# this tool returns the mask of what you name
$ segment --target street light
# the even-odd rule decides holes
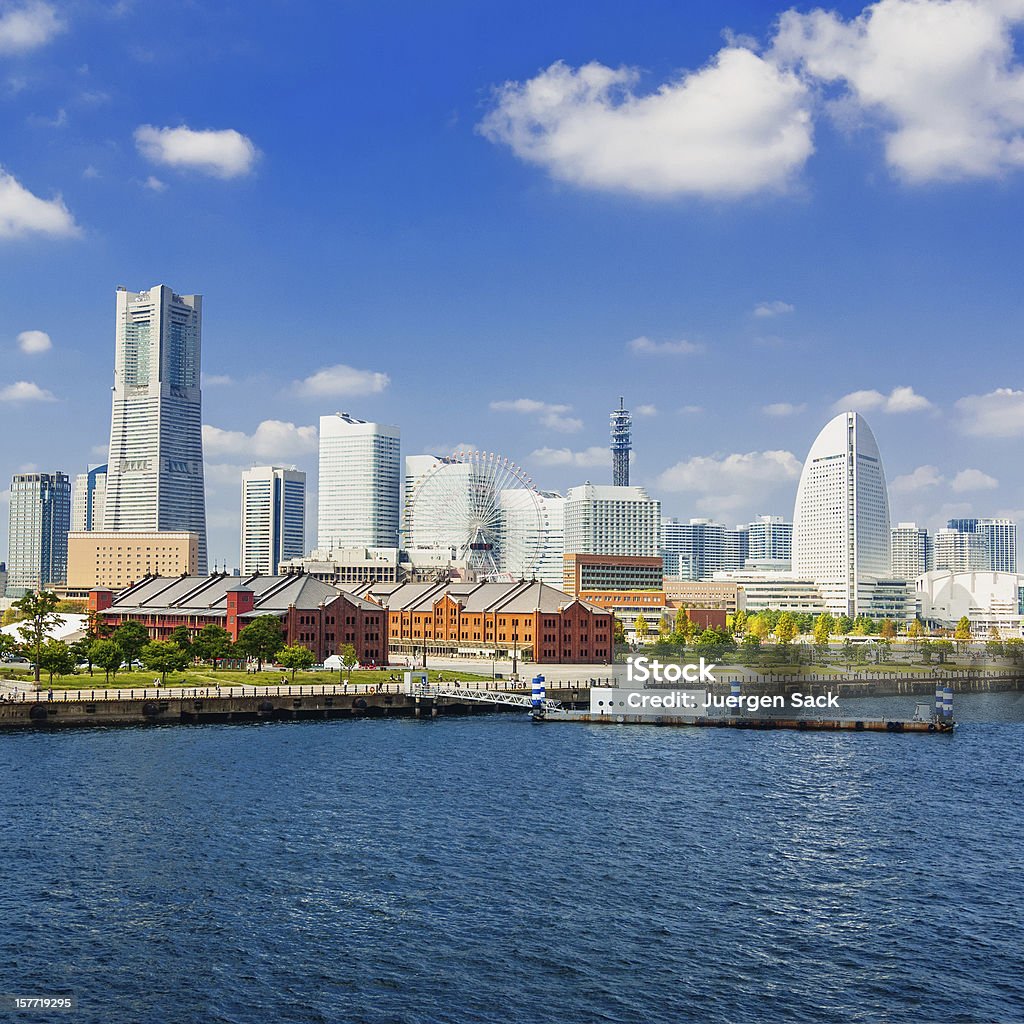
[[[513,646],[512,669],[512,678],[517,679],[517,653],[518,634],[516,629],[513,629]]]

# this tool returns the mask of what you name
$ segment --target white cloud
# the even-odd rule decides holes
[[[790,451],[770,450],[731,454],[724,456],[697,456],[678,463],[662,472],[657,479],[657,486],[666,491],[675,492],[691,492],[703,495],[697,502],[701,510],[725,512],[745,507],[762,498],[768,489],[799,479],[802,464]]]
[[[889,482],[889,492],[899,494],[907,494],[937,486],[946,480],[935,466],[929,465],[924,465],[916,468],[911,473],[899,476]]]
[[[834,403],[833,408],[836,413],[848,410],[863,412],[878,410],[888,413],[903,413],[927,410],[933,407],[931,402],[923,396],[916,393],[911,386],[897,386],[887,395],[873,389],[856,391],[844,396]]]
[[[26,52],[43,46],[64,29],[65,25],[58,16],[53,6],[42,2],[31,2],[6,9],[0,16],[0,54]]]
[[[294,423],[277,420],[263,420],[251,435],[242,431],[226,430],[210,425],[203,425],[202,432],[205,457],[216,457],[230,455],[240,455],[268,459],[283,459],[314,451],[317,447],[317,426],[298,426]]]
[[[657,342],[645,336],[641,336],[628,341],[628,347],[634,354],[647,355],[684,355],[697,353],[703,351],[703,345],[685,340]]]
[[[774,301],[760,303],[753,309],[753,316],[761,318],[769,318],[794,312],[795,308],[793,305],[781,300],[772,300]]]
[[[230,375],[224,374],[210,374],[202,373],[202,384],[204,387],[211,386],[227,386],[233,384],[234,380]]]
[[[48,201],[42,199],[27,190],[11,175],[0,167],[0,238],[14,238],[34,233],[56,237],[73,237],[81,233],[60,195]]]
[[[952,491],[959,493],[982,490],[991,490],[999,487],[997,479],[977,469],[969,468],[958,472],[951,482]]]
[[[0,389],[0,401],[6,402],[55,401],[55,396],[48,390],[41,388],[33,382],[19,381]]]
[[[655,405],[651,404],[640,404],[635,409],[635,413],[637,416],[648,417],[653,417],[657,415],[657,409]]]
[[[781,69],[747,48],[731,46],[722,50],[700,71],[685,73],[645,94],[638,94],[639,72],[623,67],[616,69],[594,62],[575,69],[559,61],[526,82],[507,82],[496,92],[495,107],[477,128],[490,141],[507,145],[520,159],[541,166],[557,179],[589,188],[620,191],[658,198],[686,195],[732,198],[787,187],[813,151],[808,88],[796,74]]]
[[[45,332],[37,330],[28,330],[20,333],[17,338],[18,346],[24,354],[39,354],[48,351],[52,348],[52,342],[50,336]]]
[[[701,413],[704,411],[702,406],[696,405],[684,405],[677,410],[680,415],[696,415]]]
[[[611,457],[609,449],[597,446],[593,446],[581,451],[574,451],[568,448],[557,449],[548,447],[537,449],[530,454],[529,459],[532,463],[545,467],[568,466],[589,468],[610,465]]]
[[[151,125],[141,125],[134,133],[137,148],[144,157],[152,162],[178,168],[191,169],[224,179],[229,179],[246,175],[251,171],[258,155],[258,150],[249,138],[233,129],[215,130],[193,130],[186,126],[158,128]]]
[[[966,396],[954,403],[961,418],[960,426],[964,433],[975,436],[997,438],[1024,437],[1024,390],[1015,390],[1008,388],[1000,388],[986,394]]]
[[[166,183],[154,176],[149,175],[144,183],[144,187],[149,190],[158,193],[164,192],[167,188]]]
[[[292,390],[301,395],[309,397],[346,397],[381,393],[390,385],[390,377],[382,372],[356,369],[341,363],[321,369],[300,381],[293,382]]]
[[[840,102],[878,121],[884,130],[886,161],[898,176],[911,183],[995,176],[1024,165],[1024,71],[1015,56],[1014,32],[1024,21],[1024,7],[1019,0],[879,0],[850,20],[820,9],[804,15],[792,9],[781,16],[770,59],[827,83],[840,83],[845,91]]]
[[[491,410],[513,412],[525,415],[536,415],[542,425],[560,432],[571,433],[579,431],[583,426],[583,421],[577,418],[565,415],[573,410],[571,405],[549,403],[533,399],[522,398],[514,400],[506,400],[492,401],[489,406]]]
[[[768,416],[777,417],[785,417],[798,414],[802,412],[807,408],[805,403],[796,404],[785,402],[767,404],[762,407],[762,412]]]

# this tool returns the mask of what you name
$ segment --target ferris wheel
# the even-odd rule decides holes
[[[459,451],[438,461],[413,484],[406,501],[403,529],[406,546],[417,548],[451,548],[484,577],[529,578],[537,575],[544,557],[548,534],[548,518],[543,499],[529,476],[512,461],[495,453]]]

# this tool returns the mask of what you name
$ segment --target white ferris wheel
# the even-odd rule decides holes
[[[530,477],[515,463],[499,454],[476,451],[459,451],[438,461],[414,483],[406,501],[403,529],[406,545],[415,548],[453,548],[459,560],[465,560],[485,578],[530,578],[538,575],[545,553],[549,525],[544,500]]]

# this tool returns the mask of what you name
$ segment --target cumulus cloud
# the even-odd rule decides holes
[[[982,490],[991,490],[999,487],[997,479],[977,469],[969,468],[958,472],[950,483],[953,491],[959,493]]]
[[[568,448],[557,448],[543,447],[532,452],[529,457],[530,461],[535,464],[546,467],[559,467],[566,466],[586,468],[610,465],[611,457],[609,449],[597,446],[593,446],[581,451],[574,451]]]
[[[357,369],[343,364],[337,364],[322,369],[301,380],[293,382],[292,391],[307,397],[345,397],[381,393],[390,385],[390,378],[386,373],[375,371]]]
[[[769,318],[794,312],[795,308],[792,304],[779,300],[772,300],[774,301],[760,303],[753,309],[753,316],[761,318]]]
[[[634,354],[645,355],[686,355],[701,352],[704,348],[700,344],[684,340],[656,342],[645,336],[641,336],[631,340],[627,346]]]
[[[489,406],[491,410],[513,412],[524,415],[531,415],[536,417],[542,425],[559,432],[570,433],[579,431],[583,426],[583,421],[565,414],[572,412],[572,405],[550,403],[528,398],[520,398],[513,400],[492,401]]]
[[[21,351],[26,354],[39,354],[48,351],[52,348],[52,342],[50,336],[45,332],[37,330],[28,330],[20,333],[17,338],[18,345]]]
[[[29,402],[40,401],[51,402],[56,400],[55,396],[48,390],[42,388],[33,382],[25,381],[17,381],[0,389],[0,401],[7,402]]]
[[[785,417],[798,414],[802,412],[807,408],[805,403],[796,404],[785,402],[767,404],[762,407],[762,412],[768,416],[777,417]]]
[[[9,8],[0,13],[0,54],[9,54],[27,52],[45,45],[55,36],[65,29],[65,25],[52,5],[42,2],[30,2]]]
[[[242,456],[281,460],[316,450],[318,437],[316,426],[298,426],[294,423],[277,420],[263,420],[252,434],[247,434],[243,431],[227,430],[204,424],[202,430],[204,453],[207,457]]]
[[[960,418],[960,427],[964,433],[975,436],[994,438],[1008,438],[1024,436],[1024,390],[1015,390],[1008,388],[1000,388],[986,394],[966,396],[954,403]]]
[[[191,169],[225,180],[250,174],[258,155],[258,150],[249,138],[233,129],[213,130],[194,130],[183,125],[176,128],[141,125],[135,130],[134,137],[138,151],[151,162],[183,169]]]
[[[657,479],[657,486],[665,491],[676,492],[692,492],[702,496],[698,501],[699,508],[708,511],[728,511],[747,506],[760,499],[770,488],[799,479],[802,464],[790,451],[771,450],[731,454],[723,456],[698,456],[679,462],[663,471]]]
[[[21,185],[15,178],[0,167],[0,238],[14,238],[32,234],[39,234],[54,237],[73,237],[81,233],[60,195],[48,200],[38,197]]]
[[[903,413],[928,410],[933,407],[932,403],[925,397],[916,393],[912,386],[897,386],[887,395],[873,389],[855,391],[840,398],[832,407],[836,413],[848,410],[862,412],[877,410],[889,413]]]
[[[634,411],[636,416],[649,417],[653,417],[657,415],[657,407],[652,404],[641,404],[636,407]]]
[[[797,74],[779,67],[743,46],[722,48],[701,70],[684,73],[647,93],[639,92],[640,73],[627,67],[613,68],[594,62],[575,69],[559,61],[526,82],[507,82],[496,91],[494,107],[477,128],[491,142],[507,145],[521,160],[543,167],[556,179],[594,189],[620,191],[658,198],[688,195],[731,198],[787,187],[813,151],[809,89]]]
[[[899,494],[907,494],[937,486],[944,482],[944,477],[936,467],[931,465],[924,465],[916,468],[911,473],[895,477],[889,483],[889,492]]]
[[[898,176],[911,183],[995,176],[1024,165],[1024,69],[1015,57],[1014,33],[1024,21],[1024,6],[1017,0],[879,0],[850,20],[820,9],[804,14],[791,9],[782,15],[769,59],[824,83],[836,83],[842,91],[842,102],[883,127],[886,162]]]

